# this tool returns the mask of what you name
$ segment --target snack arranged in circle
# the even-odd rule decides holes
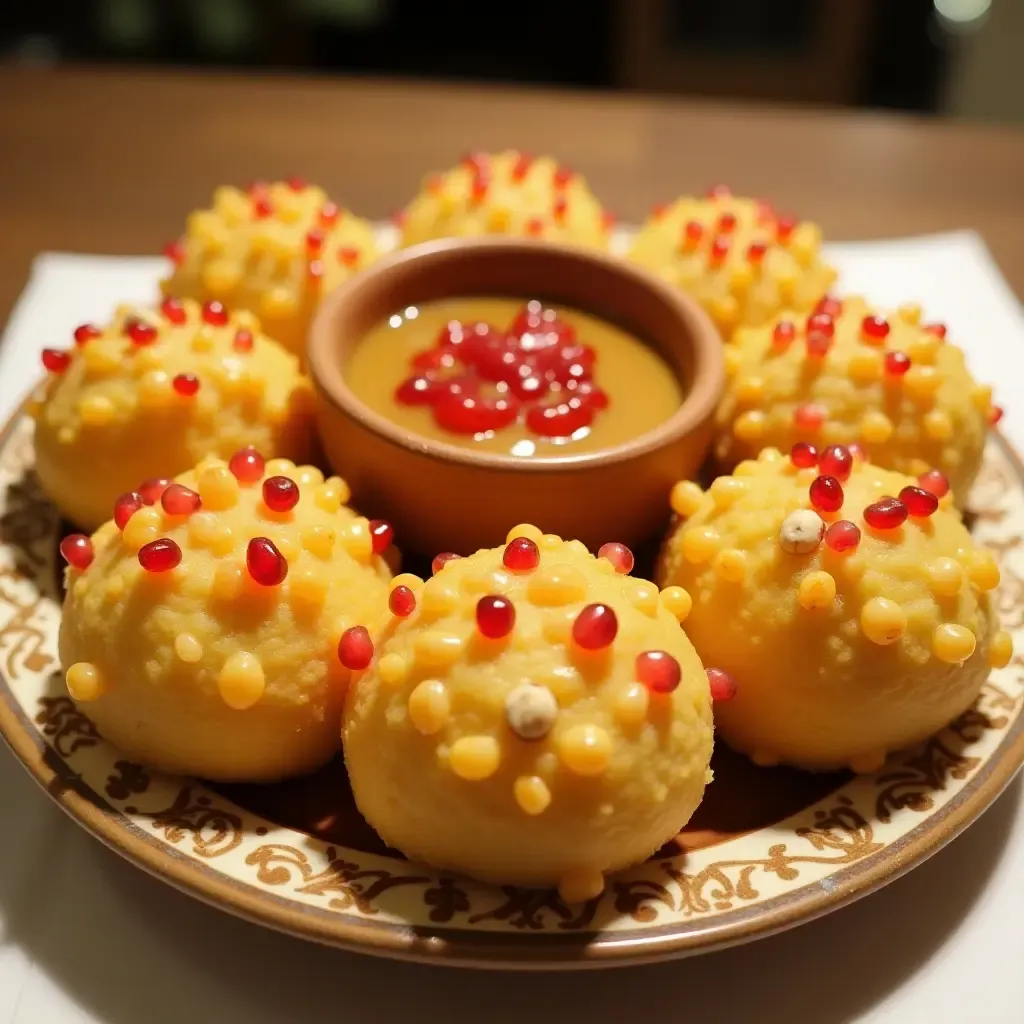
[[[981,464],[988,426],[997,422],[1002,412],[992,404],[992,388],[975,383],[968,371],[963,351],[947,340],[944,325],[922,322],[918,306],[905,306],[893,313],[882,313],[856,297],[840,299],[826,297],[806,316],[785,315],[762,327],[739,329],[727,349],[728,384],[718,412],[717,459],[727,469],[768,445],[785,450],[800,440],[818,445],[857,444],[876,464],[915,476],[932,467],[947,476],[958,503],[962,505]]]
[[[43,350],[42,362],[49,375],[40,398],[34,405],[36,470],[44,490],[65,515],[77,525],[90,531],[109,518],[114,499],[147,478],[167,478],[191,468],[206,455],[227,457],[240,447],[253,444],[268,455],[303,460],[309,458],[314,428],[310,386],[294,356],[260,332],[252,314],[230,311],[218,302],[198,303],[167,297],[157,310],[122,306],[108,326],[82,325],[74,331],[74,343],[68,348]]]
[[[641,861],[676,834],[702,800],[712,748],[711,681],[679,623],[689,609],[690,597],[677,586],[660,593],[652,583],[630,577],[633,555],[622,544],[606,544],[595,558],[581,545],[524,525],[510,531],[506,545],[465,557],[437,556],[430,580],[402,574],[391,581],[391,621],[381,633],[371,660],[361,651],[345,705],[342,747],[359,811],[388,844],[435,867],[460,871],[492,883],[558,887],[569,903],[599,896],[604,874]],[[731,682],[720,673],[713,683],[723,697]]]
[[[772,448],[714,481],[705,493],[694,483],[680,483],[672,493],[672,507],[681,519],[665,543],[658,574],[661,584],[685,587],[694,598],[686,629],[703,660],[726,669],[738,683],[737,699],[716,709],[716,727],[726,743],[762,764],[784,763],[810,769],[877,770],[889,753],[926,739],[972,705],[991,668],[1006,665],[1012,653],[1010,635],[1000,630],[990,593],[1000,580],[992,555],[976,546],[953,506],[947,480],[934,470],[917,479],[871,465],[843,445],[817,449],[801,441],[787,456]]]
[[[836,280],[836,271],[824,262],[820,251],[822,233],[816,224],[778,213],[765,201],[733,196],[728,188],[721,186],[711,189],[705,197],[686,196],[654,209],[636,236],[627,259],[653,271],[695,298],[710,315],[726,339],[741,325],[760,325],[784,310],[809,311]]]
[[[535,157],[513,150],[493,154],[472,153],[448,171],[427,175],[420,191],[399,216],[403,246],[450,236],[513,235],[606,248],[614,218],[606,213],[582,176],[549,157]]]
[[[185,234],[165,249],[174,266],[171,276],[161,283],[165,293],[204,301],[214,300],[258,314],[265,332],[303,359],[309,323],[324,296],[378,256],[371,224],[330,200],[322,189],[295,178],[282,182],[256,182],[244,190],[225,185],[216,190],[210,208],[194,211],[188,219]]]
[[[537,301],[472,297],[436,300],[398,312],[370,331],[355,349],[346,368],[346,383],[366,405],[414,433],[455,444],[521,456],[548,456],[609,448],[645,433],[673,415],[684,398],[678,376],[651,347],[612,324],[576,310],[546,307]]]
[[[172,481],[151,481],[113,502],[113,517],[92,536],[71,535],[60,546],[69,566],[58,648],[69,692],[103,736],[132,759],[167,771],[219,780],[268,781],[312,771],[338,752],[344,691],[350,674],[338,655],[344,637],[375,634],[387,615],[389,569],[383,557],[392,541],[389,524],[362,518],[345,505],[349,491],[343,480],[281,458],[267,461],[254,449],[246,447],[225,462],[211,457]]]

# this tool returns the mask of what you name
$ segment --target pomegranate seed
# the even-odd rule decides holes
[[[366,669],[371,663],[374,653],[374,646],[367,629],[363,626],[355,626],[345,630],[341,637],[338,646],[338,658],[344,667],[352,671],[361,671]]]
[[[322,260],[318,259],[312,259],[307,266],[307,274],[308,284],[310,288],[318,287],[322,279],[324,272],[324,265]]]
[[[734,213],[730,212],[723,212],[719,218],[718,225],[718,230],[723,233],[730,233],[735,230],[737,219]]]
[[[623,574],[629,574],[633,569],[635,560],[632,551],[625,545],[618,542],[610,542],[603,545],[598,552],[598,557],[607,559],[615,568],[616,572]]]
[[[302,191],[307,187],[307,183],[304,178],[295,176],[286,179],[286,183],[291,190],[298,192]]]
[[[846,446],[834,445],[825,449],[821,454],[819,461],[820,470],[823,475],[834,477],[842,483],[848,479],[852,470],[853,459],[851,454]]]
[[[529,571],[535,569],[539,563],[540,555],[538,547],[535,542],[525,537],[516,537],[506,545],[503,555],[503,563],[506,568],[515,571]]]
[[[773,328],[772,341],[772,348],[776,353],[784,351],[792,342],[796,335],[796,326],[790,321],[781,321]]]
[[[567,210],[568,202],[567,198],[564,194],[559,194],[554,201],[552,208],[552,212],[556,222],[561,223],[564,221]]]
[[[163,255],[176,266],[180,266],[185,261],[186,251],[184,244],[180,240],[167,243],[163,249]]]
[[[273,211],[273,206],[268,197],[264,195],[258,195],[252,201],[252,212],[255,219],[264,219],[272,215]]]
[[[490,401],[470,395],[449,393],[441,396],[434,408],[434,418],[438,425],[456,434],[475,434],[504,429],[516,421],[518,413],[518,401],[511,396],[499,397]]]
[[[923,331],[940,339],[945,339],[947,335],[947,326],[941,323],[936,323],[923,326]]]
[[[780,243],[785,243],[790,239],[797,226],[798,221],[794,216],[784,215],[778,217],[776,223],[776,237]]]
[[[150,345],[157,340],[157,329],[150,324],[138,319],[132,318],[127,321],[124,328],[124,332],[134,344],[141,347]]]
[[[520,153],[512,169],[511,176],[513,181],[519,183],[524,179],[533,163],[533,156],[524,153]]]
[[[992,406],[988,418],[989,425],[994,427],[1000,422],[1004,414],[1003,408],[999,406]]]
[[[115,499],[113,510],[113,518],[118,528],[123,531],[128,521],[134,513],[145,504],[142,495],[136,492],[124,492]]]
[[[861,326],[861,334],[864,341],[874,345],[881,345],[890,332],[890,325],[884,317],[872,315],[864,317]]]
[[[819,475],[811,484],[809,490],[810,503],[819,511],[832,512],[838,511],[842,506],[844,498],[842,486],[838,480],[830,476]]]
[[[543,233],[544,227],[544,222],[539,218],[535,217],[529,219],[524,227],[528,236],[538,237]]]
[[[810,357],[816,359],[823,359],[828,353],[832,346],[833,340],[831,335],[818,330],[810,330],[807,335],[806,340],[807,352]]]
[[[709,188],[706,196],[710,199],[723,199],[731,197],[733,193],[730,187],[724,184],[718,184]]]
[[[576,617],[572,629],[572,636],[577,645],[586,650],[596,650],[608,647],[615,639],[618,629],[617,617],[613,609],[605,604],[596,603],[585,606]]]
[[[823,312],[815,312],[808,318],[806,326],[808,334],[813,333],[820,333],[829,338],[834,337],[835,327],[835,323],[833,318],[830,314]]]
[[[448,562],[462,557],[455,553],[447,552],[437,554],[432,561],[432,573],[436,575]]]
[[[200,385],[199,378],[193,374],[183,373],[175,376],[172,381],[172,386],[176,393],[185,397],[192,397],[198,392]]]
[[[389,609],[395,615],[404,618],[412,614],[416,606],[416,597],[412,590],[404,585],[399,585],[392,590],[389,597]]]
[[[41,354],[42,363],[45,369],[49,372],[59,374],[65,372],[70,363],[71,356],[69,351],[50,348],[44,348]]]
[[[262,495],[264,503],[273,511],[282,513],[292,510],[298,502],[300,495],[298,486],[293,479],[283,476],[273,476],[265,480],[262,487]]]
[[[392,525],[387,521],[380,519],[373,519],[368,521],[371,535],[373,554],[382,555],[392,543],[394,532]]]
[[[340,212],[339,208],[334,202],[328,201],[320,209],[318,213],[318,219],[321,226],[325,228],[329,228],[335,224],[338,218]]]
[[[405,405],[419,405],[432,404],[438,400],[444,392],[443,384],[427,376],[420,375],[403,381],[396,390],[394,395],[396,402]]]
[[[899,493],[899,499],[906,507],[910,516],[917,518],[927,518],[934,514],[938,508],[938,497],[931,492],[920,487],[906,486]]]
[[[816,447],[806,442],[797,442],[791,447],[790,456],[792,463],[799,468],[808,468],[817,466],[818,458],[818,453]]]
[[[138,493],[146,505],[154,505],[161,497],[164,491],[171,482],[168,478],[148,478],[139,485]]]
[[[897,528],[904,523],[909,513],[908,507],[900,499],[887,496],[866,507],[863,511],[864,520],[868,525],[877,530],[888,530]]]
[[[568,167],[560,166],[555,171],[553,177],[553,184],[556,189],[561,189],[565,188],[574,176],[574,171]]]
[[[729,238],[724,236],[717,236],[712,243],[709,256],[709,260],[712,265],[719,265],[724,261],[728,254],[731,244]]]
[[[233,339],[232,344],[233,349],[240,353],[248,353],[252,351],[254,340],[252,332],[243,328],[237,331]]]
[[[796,408],[793,413],[794,423],[799,429],[812,431],[820,429],[827,417],[827,411],[824,407],[814,404],[806,404]]]
[[[487,595],[480,598],[476,606],[475,616],[478,630],[484,636],[490,639],[501,639],[511,633],[515,623],[515,607],[509,599],[500,595]]]
[[[941,498],[949,492],[950,486],[948,479],[940,470],[933,469],[921,474],[918,478],[918,483],[922,489],[930,492],[938,498]]]
[[[527,411],[525,423],[528,429],[533,433],[541,437],[556,438],[570,437],[577,431],[590,425],[593,421],[594,414],[593,409],[579,397],[573,396],[566,401],[553,405],[535,405]]]
[[[325,237],[323,231],[318,229],[311,229],[306,236],[306,249],[309,254],[317,254],[321,251]]]
[[[747,258],[749,262],[756,265],[762,263],[767,251],[767,245],[761,241],[750,245],[747,250]]]
[[[703,236],[704,232],[704,227],[699,221],[691,220],[686,223],[684,230],[684,243],[689,248],[695,248]]]
[[[246,191],[249,196],[254,197],[262,194],[266,194],[269,188],[269,183],[264,180],[255,180],[246,186]]]
[[[188,515],[198,510],[202,504],[199,494],[191,489],[179,483],[171,483],[164,491],[161,497],[161,503],[163,508],[168,514],[181,516]]]
[[[358,249],[351,247],[340,247],[337,252],[338,258],[341,263],[348,267],[353,267],[359,262],[360,254]]]
[[[90,538],[84,534],[76,533],[64,537],[59,546],[60,553],[67,563],[77,570],[86,570],[94,558],[94,549]]]
[[[246,447],[234,453],[229,460],[228,468],[240,483],[251,484],[261,479],[265,469],[265,461],[262,455],[253,447]]]
[[[183,304],[180,299],[172,297],[167,297],[161,304],[161,313],[167,321],[176,325],[181,325],[185,323],[187,319],[187,313]]]
[[[860,541],[861,531],[853,522],[846,520],[839,520],[828,527],[825,532],[824,537],[825,544],[832,550],[841,553],[857,547]]]
[[[223,326],[227,324],[229,319],[229,313],[223,304],[217,300],[212,300],[205,303],[202,308],[202,318],[204,322],[212,326]]]
[[[182,557],[181,549],[176,542],[168,538],[159,538],[144,545],[138,552],[138,560],[141,566],[148,572],[158,573],[169,571],[180,564]]]
[[[706,669],[710,690],[710,695],[713,702],[718,703],[727,702],[735,697],[737,690],[737,685],[732,675],[724,670],[713,667]]]
[[[649,650],[636,655],[634,670],[636,677],[647,689],[656,694],[669,694],[677,688],[681,680],[681,667],[677,659],[667,652],[660,650]]]
[[[87,323],[79,326],[74,331],[73,336],[75,343],[80,346],[85,344],[89,341],[101,336],[101,330],[92,324]]]
[[[842,311],[842,301],[834,297],[825,295],[815,306],[814,313],[827,315],[833,318],[840,316]]]
[[[288,571],[288,563],[276,546],[268,537],[253,537],[248,544],[246,554],[246,564],[250,577],[260,586],[277,586],[286,578]]]
[[[894,350],[886,353],[884,363],[886,373],[892,376],[900,377],[906,374],[911,366],[911,359],[902,351]]]

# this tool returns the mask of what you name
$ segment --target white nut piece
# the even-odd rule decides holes
[[[505,701],[505,714],[509,727],[520,737],[527,740],[534,740],[542,738],[551,730],[558,713],[558,705],[553,693],[546,687],[526,682],[516,687],[507,694]]]
[[[779,544],[788,554],[805,554],[816,550],[822,541],[825,529],[824,520],[812,509],[800,509],[789,514],[782,523],[779,533]]]

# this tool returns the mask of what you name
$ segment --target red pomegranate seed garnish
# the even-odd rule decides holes
[[[873,345],[882,345],[890,332],[890,325],[884,317],[875,315],[868,315],[861,322],[861,334],[864,341]]]
[[[478,630],[484,636],[490,639],[501,639],[511,633],[515,623],[515,607],[509,599],[500,595],[487,595],[480,598],[476,606],[475,616]]]
[[[941,323],[924,325],[923,331],[940,339],[945,339],[947,335],[947,326]]]
[[[314,255],[319,253],[323,246],[325,236],[323,231],[319,229],[311,229],[306,236],[306,247],[307,253]]]
[[[561,189],[565,188],[574,176],[574,170],[564,166],[559,166],[555,171],[553,177],[553,184],[556,189]]]
[[[808,331],[806,338],[806,344],[808,356],[815,359],[823,359],[828,353],[832,346],[833,342],[832,336],[828,333],[814,329]]]
[[[358,249],[351,247],[340,247],[337,251],[339,261],[344,265],[348,267],[353,267],[359,262],[360,254]]]
[[[842,309],[842,301],[835,297],[826,295],[815,306],[814,312],[818,314],[824,314],[830,317],[835,318],[841,315]]]
[[[43,348],[41,355],[42,364],[48,372],[58,374],[64,373],[70,364],[71,358],[70,352],[51,348]]]
[[[74,341],[79,346],[84,345],[89,341],[101,336],[102,332],[99,328],[88,322],[77,327],[73,334]]]
[[[709,262],[716,266],[721,264],[726,258],[729,252],[731,245],[730,239],[726,236],[716,236],[711,245],[709,256]]]
[[[909,511],[907,505],[900,499],[889,496],[885,496],[878,501],[866,507],[863,511],[863,516],[866,523],[874,529],[879,530],[889,530],[894,529],[902,525],[908,517]]]
[[[615,639],[618,629],[617,617],[613,609],[605,604],[596,603],[585,606],[579,613],[572,626],[572,637],[577,645],[586,650],[598,650],[608,647]]]
[[[906,507],[910,516],[917,518],[927,518],[934,514],[938,508],[938,498],[932,492],[920,487],[906,486],[899,493],[898,498]]]
[[[1000,422],[1004,415],[1004,411],[1002,407],[996,405],[992,407],[989,413],[988,420],[989,425],[994,427]]]
[[[246,554],[246,564],[249,575],[260,586],[277,586],[286,578],[288,571],[288,563],[277,547],[268,537],[253,537],[248,544]]]
[[[526,234],[529,236],[538,237],[543,233],[544,227],[543,221],[540,218],[534,217],[528,220],[525,226]]]
[[[264,195],[259,195],[252,199],[252,212],[255,219],[264,219],[272,215],[274,208],[268,197]]]
[[[735,230],[737,219],[734,213],[727,211],[721,214],[718,221],[718,230],[723,233],[730,233]]]
[[[839,520],[828,527],[825,532],[824,537],[825,544],[832,550],[841,553],[857,547],[860,541],[861,531],[853,522],[846,520]]]
[[[200,385],[200,379],[194,374],[183,373],[175,376],[172,380],[172,386],[175,392],[185,397],[192,397],[198,392]]]
[[[392,525],[387,521],[380,519],[371,519],[369,523],[373,554],[382,555],[392,543],[394,532]]]
[[[418,375],[402,382],[395,391],[395,399],[399,404],[408,405],[423,405],[432,404],[439,399],[444,392],[444,384],[424,375]]]
[[[704,232],[704,227],[698,220],[689,220],[684,227],[684,244],[689,248],[694,248],[699,243],[703,236]]]
[[[292,510],[298,502],[300,497],[299,488],[295,481],[290,478],[278,475],[270,477],[263,482],[262,491],[263,500],[267,507],[273,511],[283,513]]]
[[[262,478],[265,468],[265,461],[262,455],[253,447],[246,447],[234,453],[229,460],[228,468],[240,483],[250,484],[256,482]]]
[[[168,478],[148,478],[139,485],[138,492],[145,505],[154,505],[161,497],[164,491],[171,482]]]
[[[842,483],[848,479],[852,470],[853,458],[847,447],[840,445],[833,445],[823,450],[819,459],[819,467],[822,475],[834,477]]]
[[[252,351],[254,340],[253,334],[250,330],[242,328],[237,331],[233,339],[232,344],[233,349],[240,353],[248,353]]]
[[[150,324],[134,317],[125,322],[124,332],[135,345],[141,347],[150,345],[157,340],[157,329]]]
[[[759,241],[748,246],[747,253],[747,258],[750,263],[757,265],[763,262],[765,256],[767,251],[767,244]]]
[[[817,466],[818,458],[818,453],[816,447],[806,442],[797,442],[791,447],[790,456],[792,463],[799,468],[809,468]]]
[[[333,202],[327,200],[318,212],[318,219],[321,226],[327,228],[333,226],[336,222],[339,216],[340,211],[338,206]]]
[[[894,350],[886,353],[884,363],[886,373],[891,376],[898,377],[905,375],[911,366],[911,359],[902,351]]]
[[[60,553],[67,563],[77,570],[86,570],[94,558],[94,549],[91,539],[84,534],[76,533],[64,537],[59,546]]]
[[[138,560],[140,564],[147,572],[158,573],[169,571],[180,564],[182,557],[181,549],[174,540],[167,538],[159,538],[144,545],[138,552]]]
[[[533,163],[533,157],[525,153],[520,153],[512,169],[511,176],[513,181],[519,183],[524,179]]]
[[[113,510],[113,518],[118,528],[123,531],[128,521],[134,513],[145,504],[142,495],[136,492],[124,492],[115,499]]]
[[[229,313],[223,304],[220,301],[212,300],[205,303],[202,308],[202,318],[204,322],[212,326],[223,326],[227,324],[229,320]]]
[[[367,629],[362,625],[349,628],[341,636],[338,646],[338,658],[344,667],[352,671],[363,671],[370,665],[374,654],[374,646]]]
[[[933,469],[921,474],[918,478],[918,484],[925,490],[933,494],[938,498],[944,497],[950,491],[950,484],[948,478],[939,470]]]
[[[844,496],[842,486],[835,477],[820,475],[810,484],[809,493],[811,504],[820,511],[831,512],[836,512],[842,507]]]
[[[566,401],[553,405],[535,405],[527,411],[525,422],[528,429],[540,437],[555,438],[571,437],[576,431],[591,425],[594,417],[593,407],[579,397],[573,396]]]
[[[785,351],[793,341],[796,335],[796,329],[795,324],[790,321],[784,320],[776,324],[773,330],[772,339],[772,348],[777,353]]]
[[[389,609],[394,615],[404,618],[412,614],[416,606],[416,598],[414,592],[408,587],[404,585],[398,585],[391,592],[389,596]]]
[[[782,215],[777,218],[776,223],[776,236],[779,242],[784,243],[790,239],[797,226],[797,218],[789,215]]]
[[[660,694],[668,694],[675,690],[681,681],[681,667],[677,659],[667,652],[660,650],[648,650],[637,655],[634,669],[637,680],[653,693]]]
[[[298,192],[302,191],[306,188],[307,184],[306,180],[303,177],[293,176],[286,179],[286,183],[291,190]]]
[[[506,545],[503,554],[503,563],[506,568],[515,571],[529,571],[535,569],[539,563],[540,555],[538,545],[527,537],[516,537]]]
[[[176,266],[180,266],[184,261],[186,254],[186,250],[184,245],[180,240],[170,242],[165,245],[163,249],[163,255]]]
[[[199,510],[202,504],[199,494],[193,490],[179,483],[170,483],[161,496],[161,503],[163,508],[168,514],[179,516],[189,515]]]
[[[632,551],[624,544],[617,542],[609,542],[601,546],[598,552],[598,557],[607,559],[615,568],[616,572],[627,575],[632,571],[635,561]]]
[[[491,401],[465,394],[444,394],[434,406],[434,419],[442,428],[458,434],[475,434],[504,429],[515,422],[518,412],[518,401],[511,396],[499,397]]]
[[[185,323],[187,319],[187,313],[183,304],[180,299],[173,297],[169,297],[164,299],[160,307],[162,316],[169,322],[176,325],[181,325]]]
[[[822,406],[815,404],[806,404],[796,408],[793,413],[794,423],[799,429],[812,431],[820,429],[827,417],[827,410]]]
[[[552,208],[552,213],[555,220],[558,224],[564,222],[565,217],[568,205],[568,199],[563,193],[556,196]]]
[[[432,561],[432,572],[435,576],[449,562],[463,557],[453,552],[444,552],[436,555]]]
[[[737,685],[731,674],[722,669],[711,667],[706,670],[710,691],[710,695],[713,702],[718,703],[727,702],[735,697],[737,690]]]

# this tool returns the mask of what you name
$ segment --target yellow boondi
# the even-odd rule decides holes
[[[392,582],[415,593],[417,607],[405,618],[394,616],[381,635],[374,663],[352,681],[344,713],[344,749],[353,791],[360,810],[385,841],[411,857],[497,883],[561,887],[565,898],[580,899],[579,877],[600,892],[600,875],[641,861],[683,827],[702,798],[713,743],[708,677],[679,623],[688,610],[688,595],[676,586],[660,595],[652,584],[618,574],[607,560],[594,558],[578,541],[566,542],[523,524],[509,533],[510,542],[533,544],[533,567],[513,568],[500,547],[450,561],[427,582],[405,574]],[[598,645],[579,623],[604,619],[612,608],[618,627]],[[501,629],[485,628],[497,597]],[[608,606],[604,611],[580,613],[596,604]]]
[[[692,489],[686,491],[686,511],[668,539],[659,569],[659,583],[682,588],[693,597],[685,627],[704,663],[723,668],[736,679],[736,697],[715,707],[716,727],[724,740],[762,765],[781,762],[814,769],[874,770],[888,753],[926,739],[972,704],[991,668],[1007,664],[1011,649],[1009,635],[1000,631],[990,591],[998,584],[998,571],[989,553],[977,548],[947,496],[930,516],[910,517],[893,528],[871,527],[886,520],[867,507],[918,483],[914,479],[854,459],[850,477],[842,482],[842,508],[833,512],[816,508],[809,491],[820,469],[800,468],[771,448],[756,462],[742,462],[731,479],[728,504],[716,500],[720,480],[698,501]],[[742,570],[723,575],[717,561],[725,550],[743,554]],[[918,493],[918,514],[936,504]],[[715,536],[717,556],[706,539]]]

